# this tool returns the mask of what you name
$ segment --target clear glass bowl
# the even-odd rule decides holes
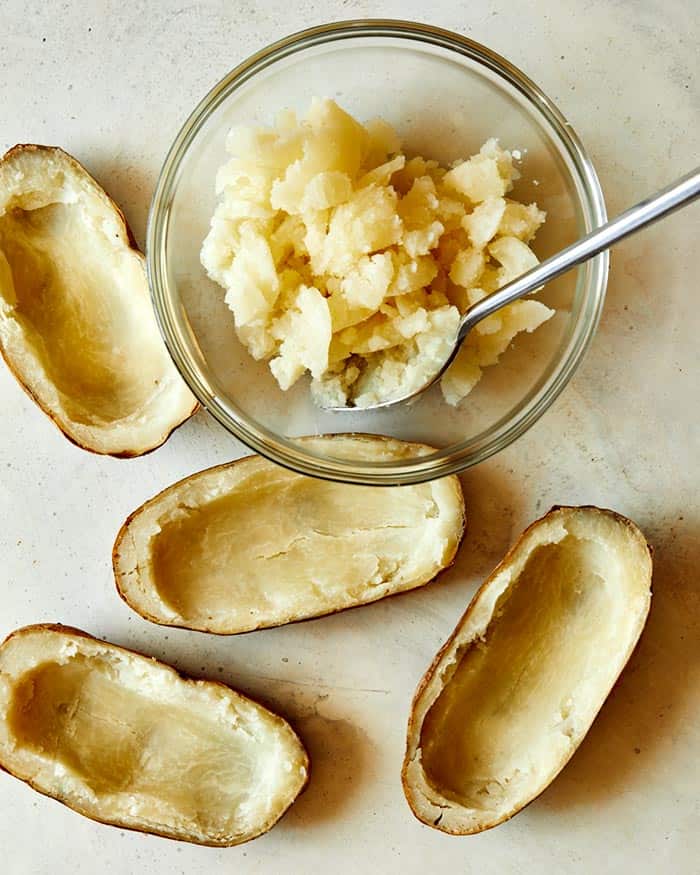
[[[536,251],[542,259],[606,220],[605,206],[597,176],[575,132],[542,91],[512,64],[472,40],[427,25],[394,21],[357,21],[315,27],[275,43],[238,66],[201,101],[180,131],[167,157],[156,188],[149,219],[147,257],[154,306],[164,339],[181,373],[206,410],[246,445],[273,461],[306,474],[341,481],[374,485],[415,483],[466,469],[509,445],[545,412],[572,376],[594,333],[604,301],[609,259],[605,253],[547,287],[540,295],[558,314],[531,335],[519,336],[497,365],[485,370],[482,380],[457,410],[446,405],[437,387],[413,405],[372,412],[325,412],[313,406],[305,379],[285,393],[278,388],[265,362],[255,362],[238,342],[222,289],[207,278],[198,258],[215,206],[214,182],[217,169],[225,160],[224,140],[232,124],[270,123],[279,109],[292,108],[304,114],[313,95],[332,97],[362,121],[379,115],[397,128],[408,151],[447,162],[473,154],[488,137],[497,136],[504,147],[523,151],[523,176],[516,184],[515,197],[526,202],[535,200],[549,215],[536,240]],[[340,432],[378,433],[427,444],[437,451],[386,462],[341,458],[332,441],[322,453],[294,440],[297,436]]]

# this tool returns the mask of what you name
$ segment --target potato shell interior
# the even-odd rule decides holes
[[[37,626],[18,630],[0,647],[0,765],[44,794],[57,799],[82,814],[107,823],[202,844],[229,845],[245,841],[269,829],[295,799],[307,780],[308,760],[302,744],[285,720],[220,683],[185,679],[168,666],[65,627]]]
[[[19,146],[8,152],[0,162],[0,350],[19,382],[73,442],[95,452],[129,456],[141,454],[159,445],[196,407],[196,402],[177,373],[160,338],[149,296],[143,256],[134,246],[121,211],[78,162],[58,148]]]
[[[220,633],[235,633],[317,616],[362,604],[427,583],[453,560],[465,526],[461,487],[454,477],[414,486],[379,488],[340,484],[298,475],[255,456],[195,474],[164,491],[132,514],[120,532],[114,550],[114,569],[119,592],[134,609],[155,622]],[[415,453],[417,446],[377,436],[337,436],[304,439],[307,444],[334,444],[340,455],[380,459]]]
[[[651,558],[645,540],[635,525],[611,512],[590,508],[559,508],[531,526],[478,593],[455,631],[424,678],[413,705],[404,771],[405,792],[415,813],[425,822],[451,833],[480,832],[512,816],[545,788],[569,759],[592,723],[640,635],[650,604]]]

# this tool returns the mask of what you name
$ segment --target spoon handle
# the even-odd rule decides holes
[[[621,214],[495,292],[482,299],[467,310],[462,319],[458,335],[457,346],[473,326],[502,307],[522,297],[603,251],[612,245],[670,213],[688,204],[700,195],[700,166],[652,196],[631,207]]]

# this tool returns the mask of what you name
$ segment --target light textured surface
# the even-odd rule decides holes
[[[700,743],[700,605],[697,582],[700,554],[697,267],[698,206],[621,245],[615,253],[603,325],[583,366],[553,409],[511,449],[463,477],[471,523],[459,561],[437,586],[328,618],[230,640],[150,626],[117,600],[108,557],[117,528],[130,510],[178,477],[242,453],[242,448],[202,414],[185,424],[158,453],[132,462],[91,457],[68,444],[0,368],[0,489],[0,634],[39,620],[59,620],[158,656],[190,672],[230,681],[290,717],[309,747],[313,763],[310,787],[278,827],[253,844],[224,851],[196,848],[94,825],[7,777],[0,776],[0,842],[3,874],[150,873],[268,872],[407,873],[447,871],[500,875],[512,873],[696,873],[700,855],[697,753]],[[454,840],[413,821],[398,780],[409,702],[418,679],[475,590],[523,526],[554,503],[586,503],[613,507],[637,521],[656,548],[655,596],[643,642],[582,747],[553,786],[514,821],[484,835]],[[6,0],[1,10],[2,149],[20,141],[60,144],[81,159],[121,204],[141,241],[149,198],[164,152],[195,101],[240,59],[281,35],[322,20],[368,16],[428,17],[416,2],[254,2],[45,4]],[[550,94],[578,129],[599,170],[611,214],[695,165],[700,146],[696,8],[691,0],[668,2],[472,2],[436,1],[428,19],[481,40],[512,59]]]

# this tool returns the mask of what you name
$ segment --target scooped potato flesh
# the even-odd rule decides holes
[[[210,277],[226,290],[225,300],[232,311],[239,338],[255,359],[267,359],[280,388],[287,391],[304,373],[310,372],[312,398],[321,405],[366,407],[402,396],[423,387],[439,371],[452,350],[461,314],[474,302],[538,262],[528,244],[546,217],[537,207],[503,198],[519,175],[511,154],[489,139],[477,155],[446,168],[418,156],[407,160],[397,135],[385,121],[360,124],[331,100],[314,98],[305,120],[286,112],[273,128],[233,128],[226,143],[231,157],[216,176],[219,199],[200,257]],[[520,331],[533,331],[555,313],[541,302],[530,300],[527,321],[511,319],[509,326],[492,323],[484,329],[494,337],[482,343],[483,323],[475,329],[440,383],[449,404],[458,404],[478,382],[484,367],[494,364]],[[513,304],[502,315],[518,313]]]
[[[163,369],[163,353],[151,343],[143,343],[143,310],[147,301],[124,307],[124,302],[134,298],[129,290],[143,282],[141,261],[129,249],[120,254],[104,239],[101,245],[88,216],[78,203],[54,203],[37,209],[13,209],[0,218],[0,259],[4,251],[16,298],[14,317],[20,320],[35,351],[51,380],[61,395],[64,409],[73,421],[88,425],[125,418],[140,409],[152,395]],[[91,246],[80,245],[80,241],[92,238]],[[69,240],[75,240],[76,246],[66,245]]]
[[[540,546],[533,552],[504,603],[495,607],[497,618],[487,630],[485,639],[469,647],[449,681],[426,715],[421,734],[422,761],[428,780],[446,796],[473,810],[498,808],[503,799],[517,797],[519,783],[526,789],[548,779],[554,766],[567,758],[577,727],[577,713],[585,713],[585,695],[588,684],[600,684],[609,667],[600,654],[616,652],[630,613],[625,564],[612,553],[606,544],[569,534],[561,542]]]

